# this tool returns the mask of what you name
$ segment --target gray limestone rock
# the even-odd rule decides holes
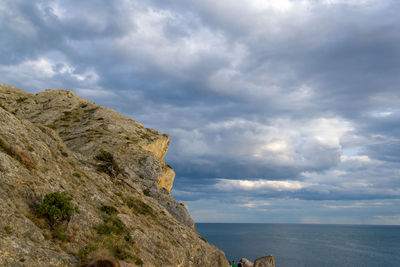
[[[240,262],[241,262],[243,267],[253,267],[253,263],[247,259],[246,258],[242,258],[241,260],[240,258]]]
[[[254,261],[254,267],[275,267],[275,262],[274,257],[273,255],[269,255],[267,256],[266,256],[259,258]]]
[[[229,266],[224,253],[200,238],[184,205],[175,201],[170,194],[174,177],[173,171],[164,161],[170,139],[168,135],[160,133],[114,111],[97,105],[67,90],[49,90],[33,95],[11,86],[0,84],[0,266],[74,266],[101,257],[116,257],[123,266]],[[36,208],[47,193],[66,191],[72,196],[72,204],[78,206],[80,212],[72,215],[71,219],[56,227],[51,226],[48,220],[37,213]]]

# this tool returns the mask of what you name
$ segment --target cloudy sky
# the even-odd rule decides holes
[[[142,123],[173,136],[166,161],[176,170],[176,179],[172,193],[177,200],[184,202],[197,222],[252,222],[400,224],[400,36],[400,1],[382,0],[191,0],[116,0],[56,1],[1,0],[0,6],[0,81],[36,93],[47,88],[68,89],[99,104],[110,107]]]

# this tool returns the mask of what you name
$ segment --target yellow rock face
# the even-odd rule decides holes
[[[171,137],[165,134],[162,136],[166,138],[163,138],[157,139],[153,142],[145,145],[142,145],[142,148],[150,152],[160,159],[164,159],[168,149],[170,138]]]
[[[166,165],[162,174],[159,178],[158,183],[159,188],[164,188],[168,190],[169,191],[171,190],[173,186],[173,182],[175,177],[175,173],[173,169]]]

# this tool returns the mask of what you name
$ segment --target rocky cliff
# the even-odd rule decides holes
[[[141,124],[114,111],[97,105],[67,90],[47,90],[34,95],[11,86],[0,84],[0,266],[73,266],[101,257],[111,257],[119,259],[126,266],[228,266],[224,254],[201,238],[197,232],[184,204],[176,202],[170,194],[175,174],[169,165],[163,161],[168,148],[170,137],[152,129],[146,128]],[[72,205],[78,209],[70,217],[55,224],[38,211],[45,196],[55,192],[68,192]]]

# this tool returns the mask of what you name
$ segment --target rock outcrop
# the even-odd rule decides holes
[[[175,175],[171,167],[163,161],[167,151],[170,137],[152,129],[146,128],[141,124],[112,110],[97,105],[67,90],[47,90],[34,95],[11,86],[0,84],[0,266],[74,266],[98,257],[116,257],[126,266],[229,266],[222,251],[203,241],[195,230],[194,223],[184,205],[175,201],[170,193]],[[55,227],[37,213],[36,208],[47,193],[68,191],[79,211],[60,227]]]
[[[247,259],[245,258],[241,258],[240,261],[241,262],[243,267],[253,267],[253,263]]]
[[[254,261],[254,267],[275,267],[275,262],[274,257],[273,255],[269,255],[267,256],[266,256],[259,258]]]

